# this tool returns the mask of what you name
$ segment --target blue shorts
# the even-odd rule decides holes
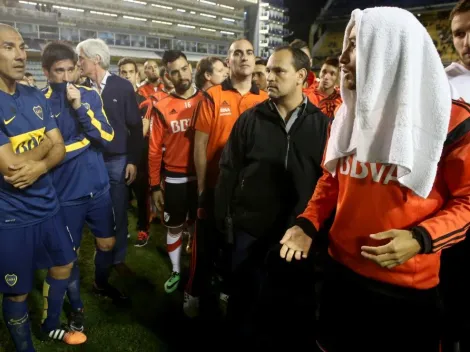
[[[82,236],[83,228],[86,223],[95,237],[100,238],[107,238],[115,236],[115,223],[113,207],[109,190],[96,198],[92,198],[82,203],[74,205],[63,205],[62,207],[67,225],[71,233],[72,237],[77,249],[80,247]]]
[[[76,260],[76,255],[71,235],[67,228],[62,210],[60,209],[58,213],[40,223],[31,226],[7,229],[0,229],[0,293],[16,295],[27,294],[32,290],[35,270],[40,269],[46,269],[57,266],[61,266],[69,264]]]

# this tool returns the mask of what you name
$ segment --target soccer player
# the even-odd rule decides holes
[[[205,57],[199,61],[196,68],[195,79],[196,87],[201,90],[205,91],[211,87],[215,85],[221,84],[227,77],[227,73],[223,62],[221,58],[215,57]]]
[[[50,85],[42,90],[51,107],[51,111],[64,138],[66,153],[65,159],[52,171],[53,182],[78,254],[82,237],[83,228],[86,222],[96,239],[95,272],[95,281],[94,286],[100,290],[105,290],[112,296],[119,300],[120,294],[107,282],[112,265],[112,250],[115,245],[113,208],[109,190],[110,188],[109,179],[102,155],[102,148],[114,138],[114,132],[105,115],[99,94],[93,89],[74,85],[77,57],[72,47],[62,43],[50,43],[44,49],[42,56],[42,67]],[[69,319],[69,327],[76,331],[84,331],[84,306],[80,296],[80,274],[78,263],[75,261],[67,292],[72,309]]]
[[[399,8],[379,7],[354,11],[347,28],[340,62],[342,67],[341,90],[344,103],[336,113],[324,159],[324,172],[307,207],[281,241],[282,247],[280,255],[288,261],[305,257],[327,219],[336,207],[336,213],[329,234],[329,258],[320,306],[318,343],[327,352],[360,351],[438,352],[442,332],[438,290],[441,251],[463,240],[470,221],[470,137],[468,126],[470,111],[468,104],[451,101],[449,85],[439,56],[430,36],[413,14]],[[401,165],[412,155],[411,171],[407,173]],[[381,71],[370,73],[370,67],[381,67]],[[378,87],[379,91],[370,91],[370,87]]]
[[[139,93],[147,99],[151,95],[158,91],[161,86],[159,74],[159,69],[158,65],[155,60],[149,60],[144,63],[144,70],[146,77],[146,81],[139,88]]]
[[[165,292],[170,293],[176,290],[181,277],[181,267],[180,262],[182,246],[182,236],[185,223],[188,217],[191,223],[195,221],[197,206],[197,185],[192,152],[194,135],[190,127],[191,120],[194,112],[202,98],[202,92],[193,87],[191,66],[182,52],[170,50],[165,52],[162,59],[162,64],[167,70],[166,75],[172,82],[175,88],[175,92],[158,102],[155,106],[155,114],[152,118],[152,123],[149,150],[150,183],[153,201],[159,212],[164,212],[162,221],[167,228],[167,247],[172,265],[172,273],[169,279],[164,284]],[[161,187],[162,176],[161,171],[162,159],[164,163],[164,188]],[[194,227],[190,226],[189,230],[191,235]],[[163,145],[166,149],[163,155]]]
[[[253,74],[253,81],[254,83],[260,90],[267,91],[267,73],[266,68],[267,64],[267,60],[261,59],[260,59],[256,61],[256,63],[255,68]]]
[[[322,112],[332,119],[337,108],[342,102],[341,95],[335,86],[340,72],[339,61],[337,58],[327,58],[321,68],[319,85],[314,89],[309,89],[305,90],[305,93],[313,104],[317,105]]]
[[[63,160],[65,153],[64,143],[50,110],[47,102],[40,90],[15,83],[24,76],[26,60],[25,44],[20,34],[12,27],[0,23],[0,111],[1,115],[0,128],[0,172],[3,176],[0,180],[0,291],[3,295],[3,317],[17,351],[31,352],[35,350],[32,343],[26,297],[33,287],[33,277],[35,269],[49,269],[43,288],[44,298],[44,311],[41,332],[44,339],[58,340],[70,344],[80,344],[86,341],[86,335],[60,327],[60,317],[64,297],[68,286],[71,269],[76,258],[72,239],[68,230],[50,176],[46,173]]]

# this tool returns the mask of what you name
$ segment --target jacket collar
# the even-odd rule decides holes
[[[222,82],[221,87],[222,85],[222,90],[225,91],[230,90],[238,92],[233,86],[230,78],[227,78],[226,80]],[[254,84],[252,82],[251,90],[250,88],[250,93],[258,95],[260,94],[259,88]]]

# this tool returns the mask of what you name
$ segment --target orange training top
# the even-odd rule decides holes
[[[242,113],[260,103],[268,98],[267,93],[258,89],[256,85],[252,85],[251,90],[243,96],[233,87],[230,79],[227,79],[220,85],[213,86],[206,91],[205,97],[202,101],[195,116],[193,123],[194,129],[205,133],[209,135],[207,150],[207,166],[206,185],[210,188],[215,188],[217,182],[219,171],[219,162],[222,151],[229,137],[233,126],[238,118]]]
[[[428,198],[424,199],[413,194],[409,189],[400,186],[397,180],[396,166],[371,163],[359,163],[353,155],[339,160],[336,178],[325,170],[305,211],[298,220],[307,219],[318,231],[336,207],[336,215],[329,236],[329,253],[336,260],[357,273],[368,278],[395,285],[418,289],[427,289],[435,287],[439,281],[440,251],[464,239],[470,223],[470,106],[464,103],[454,101],[448,135],[441,158],[433,188]],[[391,269],[384,268],[361,256],[361,246],[377,246],[385,243],[371,239],[369,235],[394,229],[410,229],[414,227],[426,235],[424,254],[419,254],[403,264]]]

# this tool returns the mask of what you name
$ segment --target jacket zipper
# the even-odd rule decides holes
[[[285,168],[287,171],[288,158],[290,147],[290,136],[291,135],[287,134],[287,149],[285,157]]]

